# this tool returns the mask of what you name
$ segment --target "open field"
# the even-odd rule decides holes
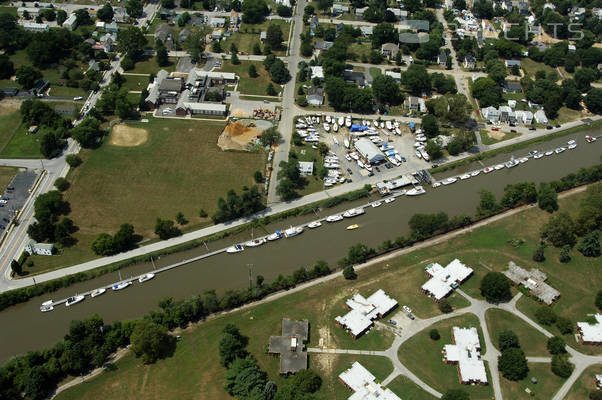
[[[177,57],[169,57],[170,65],[161,67],[157,64],[156,57],[152,57],[147,59],[136,63],[134,69],[126,72],[126,73],[147,74],[157,74],[159,70],[163,69],[169,72],[174,72],[177,64]]]
[[[557,376],[551,372],[551,368],[549,363],[528,363],[529,374],[524,380],[516,382],[508,380],[500,375],[500,382],[504,399],[519,400],[535,399],[536,400],[550,400],[566,380]],[[533,377],[537,379],[537,383],[534,384],[529,380]],[[529,389],[533,394],[526,393],[525,389]],[[584,397],[580,399],[586,399]]]
[[[68,176],[72,187],[64,194],[72,209],[70,216],[79,229],[75,236],[79,243],[72,248],[67,248],[61,257],[35,257],[34,272],[73,262],[81,262],[94,257],[89,247],[92,240],[101,232],[114,233],[121,224],[128,222],[133,224],[137,232],[146,238],[154,237],[154,225],[157,217],[173,219],[178,211],[182,211],[192,227],[208,223],[208,219],[199,217],[199,209],[203,207],[210,216],[215,210],[218,197],[224,196],[229,189],[235,189],[239,194],[244,185],[250,186],[254,184],[252,175],[255,170],[264,170],[265,158],[264,153],[234,152],[222,152],[217,146],[217,138],[225,124],[218,122],[152,119],[148,123],[136,123],[126,125],[149,133],[146,142],[135,137],[127,138],[122,135],[122,126],[118,130],[119,138],[111,134],[100,148],[93,150],[83,150],[80,154],[84,162]],[[118,145],[111,145],[117,139]]]
[[[425,391],[404,375],[399,375],[387,385],[388,388],[399,396],[403,399],[416,400],[436,400],[436,397]]]
[[[602,365],[596,365],[590,367],[584,371],[577,381],[574,384],[569,392],[565,398],[565,400],[578,400],[587,399],[590,392],[596,390],[596,386],[594,378],[596,374],[602,374]]]
[[[521,319],[513,314],[503,310],[497,309],[491,309],[486,312],[487,325],[494,346],[499,350],[499,336],[502,331],[513,331],[518,337],[520,345],[526,356],[543,357],[550,356],[547,347],[547,339],[543,334],[527,324]]]
[[[443,264],[457,257],[476,270],[474,275],[461,288],[478,298],[480,278],[490,269],[502,270],[511,259],[523,266],[532,266],[531,254],[537,243],[539,227],[548,214],[537,209],[531,209],[437,245],[415,251],[359,271],[357,281],[346,281],[341,277],[245,310],[215,317],[184,331],[174,356],[149,366],[143,366],[130,355],[116,363],[117,370],[103,374],[58,396],[58,399],[107,398],[138,399],[173,398],[187,399],[198,398],[228,398],[223,390],[225,370],[214,361],[218,359],[217,346],[221,331],[227,323],[234,323],[249,340],[248,350],[257,358],[260,365],[277,384],[286,379],[278,375],[278,358],[267,355],[265,349],[269,336],[280,334],[281,318],[308,319],[310,323],[310,340],[307,347],[318,347],[321,338],[326,348],[385,349],[392,342],[392,337],[380,330],[373,330],[356,341],[333,322],[333,317],[345,312],[344,299],[357,292],[367,296],[380,287],[401,304],[408,304],[419,318],[426,318],[440,314],[435,303],[417,289],[425,280],[423,268],[428,262],[436,261]],[[432,342],[427,335],[430,327],[403,344],[399,356],[413,372],[440,391],[458,387],[469,391],[472,399],[489,399],[493,396],[491,387],[461,386],[458,381],[456,366],[442,362],[441,350],[444,344],[450,343],[451,325],[478,326],[478,321],[474,315],[468,314],[435,324],[441,336],[440,341]],[[594,272],[595,260],[586,260],[575,255],[569,272],[566,265],[555,265],[551,256],[540,268],[553,275],[554,285],[564,280],[599,288],[602,277]],[[561,382],[549,372],[549,364],[530,364],[532,371],[528,377],[536,376],[540,383],[535,387],[537,398],[548,399]],[[388,386],[405,398],[427,400],[432,398],[404,378],[397,378]],[[324,384],[318,395],[322,398],[338,398],[338,387],[327,382],[336,382],[337,371],[332,367],[332,375],[323,376]],[[586,295],[577,298],[570,296],[570,300],[576,302],[575,310],[586,309],[593,311],[593,296]],[[503,382],[503,390],[520,396],[526,382],[515,383]],[[560,200],[561,209],[571,209],[584,195],[579,194]],[[312,354],[309,358],[309,368],[321,370],[319,355]],[[466,300],[455,294],[449,299],[455,307],[467,306]],[[526,242],[516,248],[506,242],[518,236]],[[380,371],[388,370],[376,359],[380,366],[364,366]],[[418,394],[414,397],[404,396],[405,390]],[[556,277],[554,272],[557,268],[565,272]],[[525,298],[528,303],[538,304],[531,299]],[[561,303],[566,299],[564,291]]]
[[[125,82],[123,83],[122,87],[126,87],[130,91],[142,91],[148,86],[149,82],[149,76],[132,75],[128,75],[124,74],[122,78],[125,78]]]
[[[262,63],[257,61],[241,61],[241,64],[233,65],[229,60],[225,60],[221,69],[219,70],[226,72],[234,72],[239,77],[238,90],[241,94],[256,95],[266,95],[266,89],[269,83],[271,83],[279,94],[282,89],[280,85],[272,82],[266,69]],[[255,65],[258,76],[254,78],[250,77],[248,70],[251,64]]]
[[[503,141],[521,136],[521,134],[517,132],[516,133],[512,132],[493,131],[481,130],[480,134],[483,145],[489,145]]]
[[[16,101],[4,100],[0,102],[0,125],[2,128],[0,131],[0,154],[4,153],[4,149],[11,139],[13,135],[19,127],[21,123],[21,115],[19,111],[20,106],[20,102]]]
[[[521,67],[525,73],[529,75],[534,79],[535,75],[537,71],[542,70],[547,74],[551,72],[557,72],[556,69],[541,62],[537,62],[526,57],[521,59]]]
[[[259,44],[261,49],[263,49],[263,44],[260,40],[260,33],[267,30],[267,27],[272,24],[280,26],[283,34],[283,38],[282,49],[271,51],[277,55],[284,55],[286,51],[286,42],[288,39],[290,28],[290,23],[283,20],[276,19],[263,22],[263,23],[255,25],[249,25],[243,24],[238,32],[234,33],[223,42],[220,43],[223,50],[230,53],[231,44],[235,44],[239,52],[243,52],[247,54],[253,54],[253,48],[255,44]]]
[[[460,383],[458,378],[457,365],[448,364],[443,361],[442,350],[444,345],[452,343],[451,332],[453,326],[466,327],[476,327],[479,332],[480,343],[482,347],[481,354],[485,354],[486,350],[481,328],[477,317],[473,314],[466,314],[436,323],[412,337],[399,348],[398,354],[400,361],[410,368],[423,381],[439,391],[444,392],[451,389],[463,389],[470,393],[470,399],[488,399],[492,397],[493,393],[491,386],[467,386]],[[432,329],[438,329],[441,337],[438,341],[431,340],[428,333]],[[487,372],[489,376],[489,367],[486,362]]]
[[[0,152],[0,157],[13,158],[44,158],[40,152],[40,141],[42,136],[38,133],[34,134],[28,134],[27,127],[23,124],[19,124],[9,141]]]
[[[10,167],[0,167],[0,193],[3,193],[6,188],[17,173],[18,172],[18,168]]]

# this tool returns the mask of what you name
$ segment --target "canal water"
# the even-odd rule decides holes
[[[117,292],[110,291],[94,299],[87,297],[83,302],[68,308],[62,305],[47,313],[38,311],[42,302],[51,298],[57,300],[120,280],[117,272],[71,286],[15,306],[0,312],[0,363],[14,355],[37,349],[42,349],[60,340],[66,332],[72,320],[85,318],[96,312],[107,322],[137,318],[157,307],[158,300],[166,297],[187,298],[209,289],[224,290],[244,287],[249,284],[249,268],[254,278],[262,274],[269,283],[280,274],[287,275],[302,266],[309,267],[321,259],[333,265],[346,254],[349,247],[359,242],[375,248],[385,240],[408,234],[408,221],[413,214],[443,211],[452,216],[464,213],[474,215],[479,199],[478,193],[482,188],[492,191],[499,199],[506,185],[526,181],[538,182],[555,180],[579,169],[601,163],[602,139],[590,145],[584,141],[584,135],[600,136],[602,129],[596,128],[559,138],[511,153],[502,154],[484,161],[486,167],[509,160],[512,155],[519,157],[525,156],[529,150],[536,149],[543,151],[563,145],[570,139],[577,139],[578,148],[527,162],[511,169],[504,169],[438,188],[426,187],[428,193],[415,197],[402,196],[392,203],[376,208],[367,208],[365,214],[353,219],[361,228],[353,231],[346,231],[349,220],[331,224],[325,223],[320,228],[306,231],[300,236],[276,241],[257,248],[249,248],[238,254],[222,254],[159,274],[154,279],[143,284],[136,282],[127,289]],[[251,232],[207,244],[208,248],[202,247],[162,257],[154,261],[157,268],[250,239]],[[265,228],[270,232],[313,220],[316,215],[305,215],[273,223]],[[153,269],[152,263],[141,263],[121,270],[124,279]],[[324,217],[380,197],[376,194],[370,199],[364,199],[322,211],[319,216]],[[459,170],[445,172],[437,179],[482,167],[481,163],[474,163]],[[255,230],[255,236],[262,236],[267,232]]]

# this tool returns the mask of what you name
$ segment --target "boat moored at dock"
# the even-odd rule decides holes
[[[244,247],[240,244],[236,244],[226,249],[226,252],[231,254],[240,252],[244,251]]]
[[[52,300],[48,300],[48,301],[43,302],[40,308],[40,311],[43,312],[48,312],[53,310],[54,309]]]
[[[68,307],[78,303],[84,300],[84,295],[75,295],[77,296],[72,296],[66,299],[65,306],[67,306]]]
[[[131,285],[133,283],[130,281],[125,281],[127,282],[123,282],[117,283],[115,284],[111,287],[113,291],[123,290],[124,289]]]
[[[344,217],[340,214],[336,214],[334,215],[328,216],[326,219],[327,222],[337,222],[342,220],[343,218]]]
[[[364,214],[365,212],[363,208],[355,208],[348,210],[343,213],[343,217],[347,218],[351,218],[356,216]]]
[[[408,190],[406,193],[407,196],[415,196],[420,195],[426,193],[425,189],[421,186],[417,186],[413,188]]]
[[[267,236],[267,240],[270,241],[274,241],[279,239],[282,238],[283,235],[282,234],[279,230],[276,230],[275,232]]]
[[[296,236],[302,233],[303,232],[303,228],[301,227],[291,227],[285,231],[285,237],[288,238]]]
[[[141,283],[143,283],[152,279],[156,276],[155,275],[154,273],[146,273],[138,278],[138,282]]]
[[[310,228],[312,229],[320,227],[322,225],[320,221],[314,221],[308,224],[308,228]]]
[[[91,297],[93,298],[101,295],[105,293],[106,292],[106,288],[97,288],[91,292]]]
[[[260,239],[254,239],[250,241],[245,243],[244,246],[249,247],[257,247],[265,243],[266,241],[266,239],[262,239],[264,238]]]

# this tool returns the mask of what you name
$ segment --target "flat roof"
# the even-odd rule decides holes
[[[578,322],[577,325],[581,333],[582,340],[585,342],[598,343],[602,343],[602,314],[597,314],[593,317],[597,320],[595,324],[590,324],[587,322]]]
[[[472,268],[467,267],[457,259],[455,259],[444,268],[440,264],[436,263],[429,264],[424,270],[432,277],[422,286],[422,290],[427,292],[433,296],[436,300],[440,300],[453,290],[452,284],[456,283],[459,284],[469,277],[473,272]]]
[[[339,379],[354,392],[348,399],[351,400],[402,400],[388,388],[383,388],[380,384],[375,382],[376,378],[364,367],[357,361],[352,364],[351,368],[347,369],[339,375]]]
[[[487,376],[485,366],[480,354],[480,343],[477,329],[475,327],[467,328],[462,328],[455,326],[452,329],[454,344],[449,344],[444,346],[446,360],[452,362],[457,362],[459,371],[460,378],[463,383],[474,382],[487,383]]]
[[[352,310],[343,316],[337,316],[334,320],[350,331],[352,335],[357,337],[371,327],[373,323],[372,321],[388,313],[398,305],[397,301],[391,298],[381,289],[379,289],[366,299],[361,294],[356,294],[351,298],[346,301],[346,306]]]

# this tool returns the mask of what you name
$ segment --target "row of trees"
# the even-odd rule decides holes
[[[242,217],[251,215],[265,208],[257,186],[254,186],[249,189],[245,188],[240,196],[232,189],[227,192],[226,199],[219,197],[217,204],[218,210],[211,217],[214,223],[219,223]]]
[[[112,236],[106,233],[102,233],[97,236],[92,243],[91,247],[95,254],[103,256],[108,256],[132,249],[141,238],[140,236],[135,234],[133,225],[129,224],[122,224],[117,232]]]
[[[68,130],[71,126],[70,122],[66,120],[47,104],[38,100],[25,100],[21,105],[20,110],[23,122],[28,126],[37,125],[39,130],[37,134],[41,136],[40,145],[40,151],[45,158],[52,158],[58,156],[62,151],[66,145],[66,138],[69,134]]]
[[[70,235],[75,232],[76,228],[71,220],[65,216],[70,212],[70,206],[68,202],[63,199],[62,195],[59,191],[53,190],[38,196],[34,203],[34,216],[36,221],[28,227],[27,233],[33,239],[38,242],[46,242],[58,243],[63,246],[67,246],[73,243],[73,239]]]

